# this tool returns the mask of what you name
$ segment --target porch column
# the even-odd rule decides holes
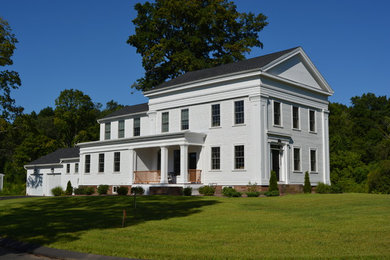
[[[168,183],[168,148],[164,146],[162,146],[161,148],[160,146],[161,152],[161,172],[160,183]]]
[[[133,184],[134,182],[134,157],[135,153],[133,149],[129,149],[129,171],[130,177],[129,175],[130,181],[130,183]]]
[[[184,144],[186,145],[180,145],[180,174],[183,181],[183,183],[188,183],[188,145]]]

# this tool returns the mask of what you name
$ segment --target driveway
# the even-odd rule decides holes
[[[50,258],[42,256],[36,256],[31,254],[18,252],[11,250],[6,248],[0,247],[0,260],[10,260],[14,259],[19,260],[50,260],[55,258]]]

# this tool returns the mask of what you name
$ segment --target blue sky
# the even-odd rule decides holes
[[[131,21],[137,16],[133,6],[138,1],[126,0],[60,0],[0,0],[0,16],[9,22],[19,41],[14,57],[14,65],[7,68],[19,71],[22,81],[22,87],[12,93],[18,105],[24,106],[25,112],[38,111],[48,106],[54,107],[54,102],[62,90],[71,88],[81,90],[95,101],[104,104],[111,99],[126,105],[142,103],[147,101],[140,92],[130,88],[131,84],[144,75],[140,56],[135,49],[126,43],[127,37],[135,32]],[[334,90],[335,94],[329,101],[350,104],[350,98],[368,92],[390,96],[390,17],[387,13],[390,9],[390,1],[287,1],[276,0],[272,1],[236,0],[238,11],[260,13],[267,15],[269,24],[259,35],[264,45],[263,49],[255,48],[247,57],[253,57],[301,45],[313,62]]]

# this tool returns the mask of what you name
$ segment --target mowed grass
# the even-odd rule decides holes
[[[249,259],[272,258],[318,258],[339,259],[352,258],[367,259],[390,258],[390,195],[359,194],[309,195],[302,194],[279,197],[243,198],[197,197],[147,196],[137,198],[137,209],[134,213],[132,197],[107,196],[103,197],[81,197],[31,198],[0,201],[0,235],[20,240],[33,242],[57,248],[96,254],[149,259]],[[121,229],[123,208],[127,211],[126,227]]]

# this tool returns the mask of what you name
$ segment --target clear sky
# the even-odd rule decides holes
[[[14,58],[14,65],[7,68],[19,71],[22,81],[21,89],[12,92],[17,104],[25,107],[25,112],[38,111],[48,106],[54,107],[54,102],[62,90],[71,88],[81,90],[90,96],[94,102],[105,103],[112,100],[125,105],[137,104],[148,101],[141,92],[130,89],[131,84],[143,75],[141,59],[135,48],[126,43],[127,37],[135,32],[131,21],[137,16],[133,7],[137,0],[0,0],[0,16],[9,22],[19,41]],[[318,1],[313,0],[301,1],[281,0],[265,1],[235,0],[238,10],[244,12],[264,13],[268,18],[269,25],[260,33],[260,38],[264,45],[263,49],[254,48],[247,57],[253,57],[301,45],[313,62],[334,90],[335,94],[329,100],[349,105],[351,97],[370,92],[380,95],[390,96],[390,1],[385,0],[361,1],[356,0]]]

